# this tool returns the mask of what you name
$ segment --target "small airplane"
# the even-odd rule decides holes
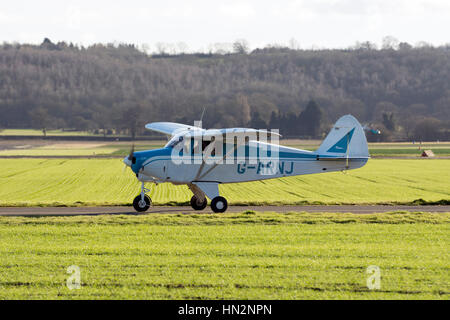
[[[211,210],[217,213],[225,212],[228,206],[227,200],[219,194],[219,184],[244,182],[300,175],[357,169],[365,165],[369,158],[368,146],[363,127],[352,115],[345,115],[338,120],[317,150],[311,151],[282,146],[278,144],[279,135],[277,131],[258,130],[245,128],[211,129],[206,130],[197,125],[192,126],[168,122],[159,122],[149,123],[145,127],[150,130],[168,135],[170,139],[164,148],[135,152],[133,147],[130,154],[122,160],[136,175],[141,184],[141,193],[133,200],[133,206],[137,212],[144,212],[150,208],[152,201],[147,194],[150,190],[144,187],[145,182],[160,183],[169,182],[177,185],[186,184],[193,193],[190,203],[194,210],[203,210],[207,205],[207,198],[211,199]]]

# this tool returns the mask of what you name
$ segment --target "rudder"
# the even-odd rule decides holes
[[[367,142],[364,130],[356,118],[351,115],[345,115],[338,120],[320,146],[316,151],[317,155],[326,156],[345,157],[352,158],[368,158],[369,154]]]

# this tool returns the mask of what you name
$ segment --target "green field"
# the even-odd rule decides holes
[[[49,140],[35,141],[35,145],[28,145],[23,143],[33,143],[29,141],[25,142],[17,142],[17,145],[10,145],[6,148],[0,151],[0,156],[68,156],[111,156],[118,157],[128,155],[133,142],[110,142],[106,143],[102,141],[82,142],[78,141],[62,142],[58,142]],[[419,150],[419,144],[405,143],[369,143],[369,151],[372,157],[420,157],[423,150],[432,150],[437,157],[450,157],[450,143],[445,142],[439,143],[425,143],[421,145]],[[280,144],[288,146],[308,150],[316,150],[320,143],[319,141],[295,140],[281,140]],[[163,147],[168,141],[156,140],[154,141],[140,141],[134,143],[137,151],[159,148]]]
[[[369,152],[372,157],[421,157],[422,152],[425,150],[432,150],[436,157],[440,157],[444,156],[446,157],[450,156],[450,143],[446,142],[442,143],[425,143],[421,145],[417,144],[407,143],[369,143]],[[309,146],[305,145],[289,144],[289,146],[309,150],[316,150],[319,145]]]
[[[432,202],[443,200],[450,200],[450,159],[421,160],[371,159],[365,167],[344,173],[338,172],[236,184],[220,185],[220,192],[228,199],[230,204],[350,204],[409,203],[419,199]],[[129,205],[140,190],[139,184],[129,168],[123,171],[124,166],[120,159],[0,159],[0,206],[63,205],[67,206],[88,205]],[[171,204],[187,204],[192,194],[186,186],[175,186],[171,184],[162,184],[155,187],[149,184],[152,190],[149,194],[156,205]]]
[[[49,147],[35,147],[37,148],[23,149],[9,149],[0,151],[0,156],[40,156],[38,157],[47,156],[51,157],[54,156],[65,156],[69,157],[74,156],[96,156],[111,155],[118,151],[118,148],[110,147],[102,147],[92,148],[88,147],[76,148],[67,148],[59,147],[61,148]]]
[[[40,157],[47,156],[51,157],[56,156],[83,156],[87,157],[96,156],[104,156],[123,157],[129,154],[132,144],[135,144],[135,149],[136,151],[160,148],[164,146],[168,141],[155,141],[151,143],[145,142],[118,142],[114,143],[92,142],[67,142],[49,143],[47,140],[47,144],[43,145],[38,144],[34,145],[30,145],[19,143],[8,148],[0,151],[0,156],[4,157],[11,156],[38,156]]]
[[[4,130],[0,130],[0,136],[43,136],[43,134],[42,130],[32,129],[2,129]],[[86,131],[73,131],[53,130],[47,130],[46,132],[47,136],[94,136],[94,134],[90,132]],[[101,136],[103,135],[98,135]]]
[[[450,143],[431,144],[423,145],[419,149],[418,145],[406,144],[382,144],[374,143],[369,145],[369,152],[372,157],[421,157],[422,152],[425,150],[432,150],[436,157],[440,157],[444,156],[446,157],[450,156]],[[111,144],[104,147],[111,149],[115,147],[117,149],[109,154],[113,155],[125,155],[129,153],[129,147],[117,147],[117,145]],[[287,143],[286,146],[298,148],[313,151],[317,149],[320,145],[291,144]],[[143,150],[163,147],[163,144],[142,144],[137,146],[137,150]],[[97,154],[107,154],[98,149]],[[282,140],[280,144],[284,144]],[[0,155],[2,155],[1,151]]]
[[[0,217],[0,299],[419,299],[450,299],[449,255],[450,214],[404,213],[393,213],[362,215],[319,213],[256,213],[251,211],[235,214],[147,215],[80,217],[46,217],[38,218]],[[81,290],[70,290],[66,287],[67,267],[77,265],[81,272]],[[381,268],[381,289],[368,290],[366,268],[372,264]]]
[[[151,214],[60,217],[0,217],[0,299],[445,299],[450,299],[449,268],[450,213],[437,214],[423,213],[344,214],[320,213],[265,213],[253,212],[213,214],[158,214]],[[414,160],[371,159],[364,168],[343,173],[330,173],[220,186],[221,193],[233,204],[272,204],[401,203],[450,201],[450,159]],[[139,190],[139,184],[128,167],[124,173],[121,159],[20,159],[0,159],[0,206],[33,206],[129,205]],[[164,184],[155,187],[149,184],[152,189],[150,195],[156,204],[187,204],[192,194],[187,187]],[[67,268],[72,265],[80,266],[82,286],[78,291],[66,288]],[[368,290],[366,268],[372,264],[381,268],[381,290]],[[61,150],[61,146],[47,149]]]
[[[415,156],[420,157],[422,152],[425,150],[432,150],[437,157],[442,156],[450,156],[450,143],[446,142],[440,143],[425,143],[421,144],[403,143],[369,143],[369,151],[372,156],[376,157],[380,156],[384,156],[388,157],[393,156],[399,157],[406,156]]]

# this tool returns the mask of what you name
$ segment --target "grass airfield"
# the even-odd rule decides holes
[[[77,157],[94,157],[98,156],[109,157],[123,157],[129,153],[132,142],[125,142],[119,141],[113,142],[91,141],[68,141],[46,140],[0,140],[0,157],[15,157],[19,156],[28,157],[43,157],[47,156],[52,157],[56,156],[60,157],[64,156]],[[372,157],[404,157],[419,158],[423,150],[432,150],[437,157],[450,157],[450,142],[427,142],[422,144],[416,143],[369,143],[369,150]],[[322,141],[314,140],[308,140],[288,139],[279,141],[281,145],[309,150],[316,150]],[[154,141],[139,141],[135,142],[136,150],[145,150],[159,148],[163,147],[167,142],[166,140],[156,140]]]
[[[450,296],[449,255],[450,213],[417,213],[397,212],[359,215],[342,213],[260,212],[248,210],[240,213],[210,214],[160,214],[53,217],[0,217],[0,299],[439,299],[448,300]],[[129,205],[139,191],[139,185],[129,169],[124,172],[121,159],[129,150],[129,143],[27,143],[18,146],[4,143],[0,156],[0,206],[68,206]],[[450,158],[450,143],[421,145],[436,152],[437,159],[371,159],[364,168],[344,173],[330,173],[220,186],[221,191],[231,204],[257,205],[332,204],[406,204],[447,203],[450,199]],[[191,194],[187,187],[165,184],[154,187],[150,194],[156,205],[188,204]],[[417,146],[398,144],[377,144],[369,147],[383,156],[419,157]],[[81,290],[70,290],[66,287],[67,269],[71,265],[78,265],[81,271]],[[372,264],[381,268],[381,289],[368,290],[366,268]],[[289,145],[310,149],[316,149],[314,142],[289,141]],[[161,146],[163,142],[137,143],[137,150]],[[38,156],[43,158],[7,158],[11,156]],[[111,158],[96,158],[100,154]]]
[[[26,218],[18,217],[0,217],[0,299],[439,299],[448,300],[450,296],[449,279],[449,230],[450,214],[408,213],[391,213],[364,215],[324,213],[261,213],[249,211],[240,213],[215,215],[196,214],[186,215],[166,215]],[[368,290],[366,268],[372,264],[381,268],[381,289]],[[66,287],[67,269],[71,264],[80,267],[81,289],[70,290]]]
[[[432,203],[450,200],[450,159],[412,160],[371,159],[365,167],[344,173],[340,172],[301,176],[245,183],[220,185],[220,191],[228,200],[230,204],[241,205],[346,204],[420,204],[428,202]],[[124,172],[124,166],[120,159],[0,159],[0,206],[67,206],[130,205],[135,196],[140,192],[140,185],[128,167]],[[187,204],[192,195],[187,186],[175,186],[171,184],[163,184],[156,186],[148,184],[151,189],[150,195],[155,205],[174,205]]]

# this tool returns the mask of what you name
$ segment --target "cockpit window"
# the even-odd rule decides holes
[[[182,136],[178,136],[177,138],[177,136],[173,138],[167,143],[165,147],[172,148],[174,147],[183,141],[184,137]]]

